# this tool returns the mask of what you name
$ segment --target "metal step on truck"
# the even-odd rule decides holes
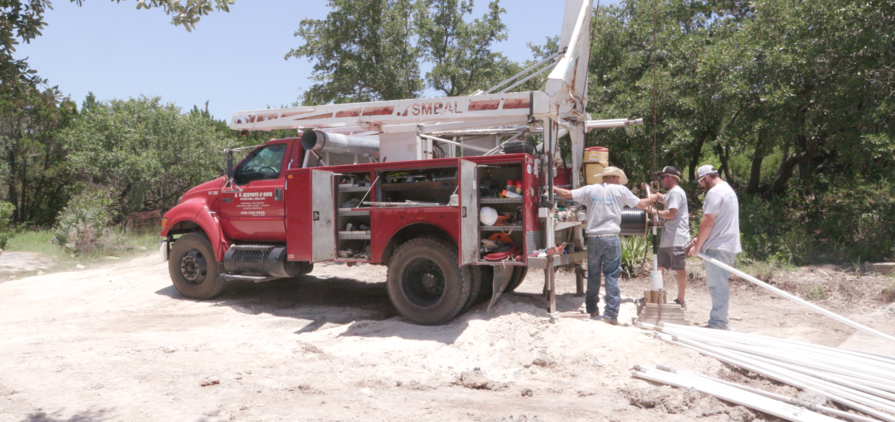
[[[555,265],[572,265],[586,259],[582,234],[585,208],[553,198],[554,184],[578,187],[586,130],[642,123],[639,119],[588,120],[586,87],[591,7],[589,0],[567,0],[560,51],[492,89],[469,96],[300,107],[236,112],[229,126],[237,131],[296,129],[299,137],[273,140],[253,148],[234,166],[234,150],[228,150],[228,175],[190,189],[163,218],[161,251],[176,290],[190,299],[210,299],[219,293],[228,280],[263,281],[307,275],[317,262],[387,265],[388,294],[396,309],[411,322],[428,325],[444,323],[476,303],[487,301],[493,304],[503,292],[512,291],[523,281],[529,268],[544,269],[548,307],[555,311],[553,277]],[[557,139],[569,133],[572,143],[571,172],[557,171]],[[550,70],[545,91],[508,92],[528,78]],[[568,247],[553,255],[557,245]],[[584,288],[579,272],[579,293]]]

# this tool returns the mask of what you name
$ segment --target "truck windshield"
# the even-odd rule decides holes
[[[265,146],[255,150],[239,164],[235,172],[235,177],[236,183],[240,185],[248,183],[255,180],[278,179],[283,159],[286,149],[286,144],[276,144]]]

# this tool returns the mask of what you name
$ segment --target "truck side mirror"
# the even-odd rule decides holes
[[[227,154],[227,178],[232,181],[234,179],[235,175],[235,169],[233,165],[233,151],[228,149],[226,152]]]

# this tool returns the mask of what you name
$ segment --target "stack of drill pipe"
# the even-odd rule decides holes
[[[878,355],[750,334],[666,324],[655,325],[638,323],[641,328],[657,330],[656,335],[664,341],[693,349],[704,355],[716,358],[721,361],[801,389],[819,392],[828,400],[881,420],[895,422],[895,359]]]
[[[789,420],[803,422],[833,422],[839,420],[825,415],[829,415],[860,422],[873,422],[877,420],[849,413],[834,408],[823,406],[797,399],[706,376],[659,365],[656,369],[635,365],[632,375],[636,377],[655,382],[702,392],[730,402],[746,406],[776,416]]]

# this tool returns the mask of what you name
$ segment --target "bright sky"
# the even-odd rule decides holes
[[[99,100],[125,99],[142,95],[159,96],[166,102],[173,102],[186,111],[196,104],[201,108],[209,100],[209,110],[215,118],[227,120],[237,111],[290,105],[298,98],[301,88],[310,86],[311,64],[307,60],[283,59],[287,51],[304,43],[293,35],[303,18],[323,19],[329,11],[324,0],[238,0],[229,13],[214,13],[201,19],[192,33],[170,24],[170,19],[160,10],[136,10],[133,0],[118,4],[105,0],[87,0],[81,8],[68,0],[56,0],[44,18],[47,24],[42,36],[17,48],[16,58],[27,57],[32,68],[80,105],[91,90]],[[503,20],[508,27],[509,38],[494,49],[519,62],[532,58],[526,43],[543,44],[548,36],[558,36],[561,30],[564,2],[557,0],[550,2],[535,0],[505,0],[500,3],[506,10]],[[473,17],[484,15],[488,1],[478,0]],[[603,6],[619,0],[600,0]]]

